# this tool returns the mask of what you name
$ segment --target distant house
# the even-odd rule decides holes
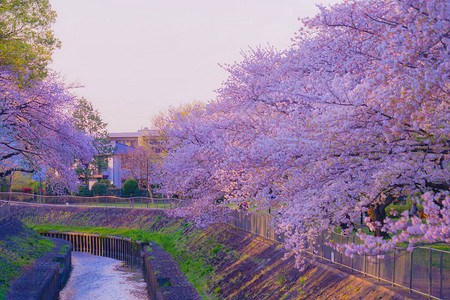
[[[108,158],[108,168],[104,173],[105,177],[113,183],[117,187],[122,187],[122,182],[126,179],[126,175],[121,166],[121,159],[120,155],[127,154],[130,150],[134,149],[134,147],[123,144],[113,141],[112,143],[115,148],[113,156]]]
[[[110,133],[109,137],[111,141],[125,145],[133,147],[148,145],[154,145],[156,146],[159,142],[159,136],[156,130],[152,130],[145,128],[134,132]]]
[[[115,149],[113,156],[108,159],[108,169],[104,173],[104,178],[106,177],[117,187],[122,187],[123,181],[127,179],[127,173],[122,169],[121,155],[128,153],[138,146],[151,146],[158,154],[159,150],[159,136],[155,130],[150,130],[147,128],[133,132],[111,133],[109,137]]]

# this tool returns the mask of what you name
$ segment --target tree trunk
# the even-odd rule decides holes
[[[89,183],[90,175],[89,164],[85,164],[83,165],[84,167],[84,181],[87,187],[89,188]]]
[[[381,228],[385,223],[386,216],[385,209],[388,205],[390,205],[395,198],[391,195],[388,195],[385,200],[384,203],[375,205],[376,204],[371,204],[369,210],[369,215],[371,219],[372,222],[378,221],[381,225],[380,227],[377,227],[374,233],[375,236],[378,237],[388,238],[389,236],[390,235],[383,231],[381,231]]]

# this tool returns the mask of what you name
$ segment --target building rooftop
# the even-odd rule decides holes
[[[111,133],[108,135],[112,138],[120,138],[137,137],[149,135],[157,135],[157,134],[156,130],[151,130],[147,128],[143,128],[145,129],[139,130],[136,132],[119,132]]]

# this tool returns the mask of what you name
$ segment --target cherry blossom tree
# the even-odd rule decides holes
[[[161,168],[166,188],[186,196],[186,206],[179,212],[195,216],[203,225],[227,216],[223,205],[218,205],[218,198],[234,203],[247,202],[256,210],[277,209],[276,224],[286,237],[286,248],[298,254],[313,246],[319,233],[334,231],[338,226],[348,235],[363,212],[369,212],[373,218],[365,220],[376,235],[359,234],[364,243],[360,245],[334,245],[349,256],[355,253],[377,255],[390,251],[400,242],[408,242],[410,249],[422,243],[450,242],[449,211],[449,141],[449,38],[450,27],[448,2],[442,0],[422,1],[367,0],[363,1],[348,1],[329,7],[320,7],[321,11],[316,17],[304,20],[291,48],[281,52],[273,48],[249,50],[238,64],[223,66],[231,74],[218,91],[218,96],[205,107],[185,113],[173,112],[163,127],[168,141],[167,155]],[[397,221],[386,218],[385,209],[400,196],[408,196],[422,203],[428,217],[424,223],[405,214]]]
[[[137,181],[139,185],[139,188],[147,188],[150,196],[152,196],[152,190],[151,185],[154,183],[150,181],[155,171],[155,167],[160,159],[160,155],[156,151],[155,147],[152,147],[152,145],[146,144],[145,145],[137,147],[124,154],[120,154],[121,162],[121,166],[123,170],[127,173],[129,177]]]
[[[219,190],[215,189],[211,171],[214,162],[203,147],[210,143],[212,137],[207,132],[208,128],[205,117],[205,108],[203,104],[197,103],[192,105],[169,109],[166,115],[160,115],[155,121],[155,126],[162,137],[163,158],[164,162],[160,167],[155,181],[163,183],[161,192],[168,195],[178,195],[182,200],[193,199],[176,212],[180,215],[189,215],[195,219],[199,225],[205,225],[218,220],[224,216],[224,209],[214,205],[216,199],[220,198],[224,194],[219,194]]]
[[[77,181],[73,166],[76,158],[83,160],[90,160],[95,152],[90,138],[75,128],[72,116],[75,100],[68,90],[47,67],[51,59],[51,55],[55,48],[59,47],[59,41],[55,38],[51,27],[55,20],[56,14],[51,8],[48,0],[35,0],[27,1],[7,0],[0,3],[0,178],[8,175],[16,171],[32,173],[38,170],[45,171],[48,179],[52,182],[53,190],[58,191],[65,189],[71,190]]]
[[[95,152],[90,138],[80,131],[76,130],[73,124],[72,111],[75,103],[75,99],[62,84],[58,82],[56,76],[50,75],[43,80],[29,80],[26,86],[22,87],[17,84],[16,74],[5,67],[0,70],[0,178],[16,171],[27,172],[31,173],[38,169],[43,169],[55,187],[66,188],[70,190],[74,188],[77,180],[74,168],[75,158],[89,160]]]

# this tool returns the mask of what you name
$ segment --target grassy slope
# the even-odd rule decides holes
[[[49,251],[55,246],[51,240],[42,237],[34,231],[25,228],[19,235],[6,235],[0,242],[0,299],[5,299],[5,295],[8,290],[13,279],[18,277],[27,266],[33,263],[35,259],[39,258]]]

